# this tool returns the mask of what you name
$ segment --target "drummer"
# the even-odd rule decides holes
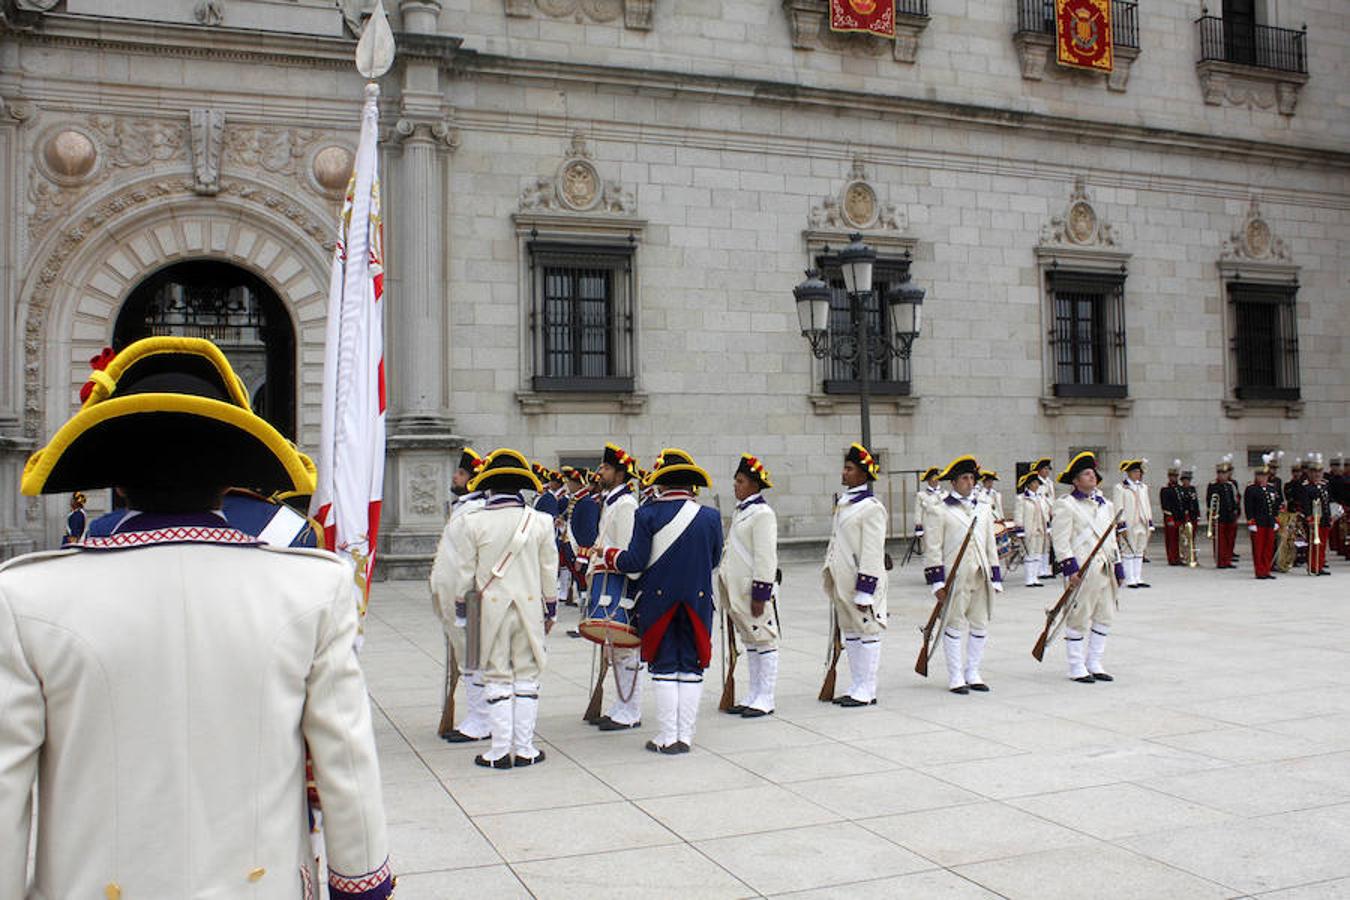
[[[634,517],[638,508],[638,499],[630,484],[638,470],[638,461],[624,449],[613,443],[606,443],[597,475],[602,494],[600,521],[593,547],[626,549],[633,534]],[[612,663],[616,671],[617,690],[608,712],[594,722],[600,731],[608,732],[635,729],[641,726],[642,673],[645,668],[637,648],[617,648],[613,649]],[[596,603],[607,597],[596,579],[605,572],[602,561],[596,554],[590,560],[591,603]],[[608,579],[616,583],[618,594],[608,594],[609,602],[616,602],[626,609],[631,609],[633,605],[627,579]]]

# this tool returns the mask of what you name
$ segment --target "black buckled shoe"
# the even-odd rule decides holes
[[[510,769],[514,766],[511,755],[504,756],[496,760],[489,760],[480,754],[476,756],[474,761],[476,765],[499,770],[505,770]]]
[[[546,754],[543,749],[539,749],[537,755],[531,758],[515,756],[513,763],[514,767],[526,767],[543,763],[546,758]]]
[[[870,701],[863,701],[856,699],[849,695],[845,695],[844,697],[836,701],[841,707],[850,708],[864,707],[877,704],[876,698]]]
[[[607,716],[597,722],[598,731],[607,732],[636,729],[642,725],[640,720],[630,724],[619,723]]]
[[[1083,684],[1094,684],[1097,680],[1091,675],[1087,675],[1071,679],[1075,682]]]
[[[1099,673],[1092,673],[1091,676],[1094,681],[1109,682],[1114,681],[1114,677],[1104,672]]]
[[[970,691],[983,693],[991,691],[990,690],[989,686],[981,682],[974,683],[969,683],[968,687]]]
[[[744,707],[740,715],[743,718],[756,718],[773,715],[773,710],[767,711],[752,707]]]
[[[949,692],[960,695],[968,695],[970,692],[970,687],[967,685],[959,685],[961,686],[949,688]]]
[[[744,705],[738,704],[733,704],[733,705],[725,709],[718,710],[721,712],[731,715],[743,715],[746,708]]]
[[[465,734],[457,729],[453,730],[440,736],[443,740],[449,743],[454,744],[475,742],[488,739],[490,735],[482,737],[475,737]]]

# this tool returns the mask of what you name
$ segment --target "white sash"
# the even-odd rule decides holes
[[[515,531],[512,537],[500,558],[490,571],[491,576],[482,589],[484,592],[494,581],[503,577],[510,568],[524,544],[528,536],[532,510],[528,505],[522,512]]]
[[[694,520],[699,510],[699,504],[693,501],[686,500],[677,514],[653,536],[651,552],[646,568],[653,566],[671,547],[684,533]],[[637,572],[628,577],[635,578]]]

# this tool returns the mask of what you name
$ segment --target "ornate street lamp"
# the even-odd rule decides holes
[[[856,365],[858,371],[862,443],[871,450],[870,423],[870,384],[872,362],[896,357],[908,359],[921,328],[921,314],[925,291],[910,282],[908,272],[900,283],[886,294],[888,333],[870,334],[866,326],[866,311],[873,297],[873,272],[877,253],[863,241],[860,233],[850,234],[850,243],[837,256],[849,301],[851,333],[830,333],[829,322],[832,291],[817,269],[807,270],[807,279],[793,289],[802,335],[807,339],[814,357]]]

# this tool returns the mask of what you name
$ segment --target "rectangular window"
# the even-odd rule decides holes
[[[1054,367],[1054,395],[1061,397],[1125,398],[1127,393],[1123,292],[1124,273],[1069,272],[1053,269],[1047,272],[1053,321],[1050,342]]]
[[[632,249],[627,246],[590,246],[534,241],[528,245],[532,286],[530,321],[534,367],[532,381],[534,391],[630,392],[634,390],[632,297],[633,293]]]
[[[1238,399],[1298,400],[1300,396],[1295,286],[1228,282],[1228,293],[1234,312],[1233,350],[1235,358],[1236,382],[1235,392]]]
[[[866,333],[873,339],[874,349],[885,339],[891,341],[889,314],[885,302],[886,294],[900,283],[909,270],[910,259],[900,258],[879,258],[874,265],[872,294],[864,299],[861,309]],[[818,255],[816,262],[823,278],[833,289],[829,325],[831,346],[845,345],[852,346],[856,332],[855,322],[836,255]],[[871,394],[905,396],[910,395],[910,360],[885,354],[870,359]],[[824,394],[855,394],[859,392],[859,360],[843,361],[827,358],[825,362]]]

